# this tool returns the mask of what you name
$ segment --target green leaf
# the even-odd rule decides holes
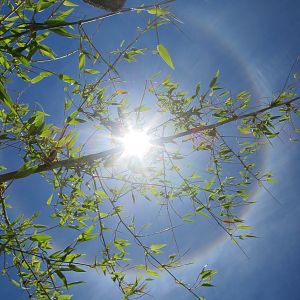
[[[79,69],[81,70],[83,69],[85,65],[86,57],[85,53],[81,52],[79,55]]]
[[[57,297],[57,300],[68,300],[72,298],[72,295],[61,295]]]
[[[54,194],[51,194],[47,201],[47,205],[50,206],[52,201],[53,195]]]
[[[154,252],[161,252],[159,250],[167,245],[165,244],[154,244],[150,246],[150,250]]]
[[[32,79],[31,78],[31,83],[35,84],[36,83],[40,81],[46,77],[52,76],[53,74],[52,72],[46,71],[44,72],[42,72],[37,76]]]
[[[144,265],[136,265],[135,268],[139,270],[142,270],[146,269],[146,266]]]
[[[213,177],[208,181],[207,182],[203,189],[205,190],[209,190],[212,186],[215,180],[215,177]]]
[[[40,12],[45,9],[53,5],[53,3],[54,5],[56,1],[54,0],[40,0],[37,4],[37,11]]]
[[[19,283],[13,279],[9,280],[16,286],[20,288],[21,287],[20,283]]]
[[[214,287],[214,285],[212,285],[212,284],[208,282],[205,282],[201,284],[201,286],[208,287]]]
[[[164,45],[160,44],[157,45],[157,50],[162,59],[174,70],[175,69],[172,61],[167,49],[166,49]]]
[[[47,228],[47,226],[42,224],[33,224],[33,226],[32,224],[33,228]]]
[[[238,128],[241,134],[251,134],[251,130],[248,128],[238,126]]]
[[[65,276],[60,270],[56,270],[55,272],[57,275],[61,280],[66,288],[68,287],[68,285],[67,280]]]
[[[71,9],[64,11],[59,11],[61,12],[60,15],[55,18],[55,20],[63,21],[64,19],[74,11],[74,8],[71,8]]]
[[[74,7],[78,6],[78,5],[71,2],[72,1],[65,0],[63,4],[65,6],[70,7]]]
[[[52,59],[56,58],[55,57],[55,55],[52,49],[47,46],[43,44],[39,43],[37,46],[42,55],[44,55],[51,58]]]
[[[74,38],[77,36],[73,34],[66,30],[65,28],[61,27],[60,28],[56,28],[48,29],[51,31],[59,35],[64,36],[70,38]]]
[[[75,118],[73,119],[69,121],[68,120],[68,124],[73,124],[74,125],[84,123],[86,122],[86,120],[78,118]]]
[[[67,117],[66,121],[68,124],[72,124],[71,123],[77,116],[79,112],[77,111],[79,110],[76,110],[73,112]]]
[[[153,270],[148,270],[150,269],[146,270],[146,272],[150,275],[155,277],[159,277],[159,273]]]
[[[168,14],[169,14],[169,10],[168,12],[166,9],[158,7],[153,8],[149,9],[146,11],[150,14],[160,16],[164,16]]]
[[[17,114],[14,108],[14,104],[10,97],[7,93],[5,88],[0,81],[0,101],[3,101],[6,106],[16,115],[17,115]]]
[[[39,242],[40,243],[51,240],[52,238],[51,236],[42,234],[34,234],[30,236],[30,240]]]
[[[207,217],[208,217],[208,215],[202,211],[205,207],[204,205],[200,205],[202,206],[198,206],[195,211],[196,211],[196,213],[202,216]]]
[[[73,99],[68,99],[70,100],[65,100],[64,107],[65,110],[67,111],[71,106],[73,102]]]
[[[209,85],[211,89],[215,88],[216,87],[216,83],[219,76],[219,70],[218,70],[212,80]]]
[[[76,285],[81,284],[86,282],[83,281],[77,281],[69,283],[68,283],[67,287],[69,288]]]
[[[201,271],[200,275],[203,281],[204,279],[205,281],[205,279],[213,277],[216,273],[217,275],[217,271],[209,269],[207,270],[205,270]]]
[[[85,69],[84,71],[85,73],[94,74],[98,74],[101,73],[97,70],[89,69]]]
[[[246,230],[252,228],[251,226],[241,225],[240,225],[236,227],[239,229],[244,230]]]
[[[136,49],[138,48],[132,48],[131,50],[124,53],[124,59],[128,61],[129,62],[135,62],[137,61],[135,57],[135,56],[139,54],[143,54],[144,53],[146,49],[144,48]]]
[[[96,196],[100,198],[101,200],[104,199],[109,199],[109,196],[102,190],[96,190],[95,192]]]
[[[92,225],[86,229],[83,233],[78,236],[77,240],[78,242],[82,242],[90,240],[98,236],[98,233],[92,234],[91,233],[94,228],[94,225]]]
[[[59,77],[62,81],[66,82],[72,85],[74,84],[78,84],[78,82],[70,76],[69,76],[65,74],[60,74]]]
[[[70,269],[75,272],[86,272],[86,271],[82,269],[75,265],[71,264],[70,266],[69,264]]]

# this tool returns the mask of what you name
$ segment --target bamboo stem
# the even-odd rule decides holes
[[[112,155],[117,154],[122,152],[123,148],[120,146],[108,150],[75,158],[71,158],[50,163],[41,165],[33,166],[32,168],[25,170],[19,170],[7,173],[0,175],[0,183],[6,182],[10,180],[14,180],[27,177],[33,174],[39,173],[52,170],[63,167],[68,168],[79,166],[87,163],[91,163],[97,160],[106,158]],[[300,99],[300,97],[296,97],[284,102],[278,103],[276,104],[273,102],[266,107],[256,111],[241,115],[233,116],[223,121],[218,122],[211,124],[197,127],[169,136],[159,138],[151,141],[152,144],[164,144],[172,142],[176,139],[193,134],[209,130],[215,129],[223,125],[242,119],[259,115],[269,110],[291,104],[292,103]]]

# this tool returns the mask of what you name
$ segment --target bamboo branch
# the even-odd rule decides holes
[[[80,157],[75,158],[71,158],[50,163],[31,167],[31,168],[24,170],[19,170],[7,173],[0,175],[0,183],[6,182],[10,180],[14,180],[27,177],[33,174],[39,173],[52,170],[63,167],[67,168],[68,167],[73,167],[80,166],[87,163],[91,163],[97,160],[102,159],[121,152],[122,148],[120,147],[115,148],[100,152],[95,154],[91,154]]]
[[[274,102],[262,109],[246,114],[234,116],[227,119],[213,124],[196,127],[179,133],[171,136],[169,137],[162,138],[163,143],[169,142],[180,137],[183,137],[188,135],[192,133],[194,134],[202,131],[211,130],[231,122],[234,121],[250,117],[253,117],[263,113],[274,108],[283,106],[288,105],[298,100],[300,100],[300,96],[299,96],[288,101],[279,103],[277,104]]]
[[[108,150],[75,158],[71,158],[50,163],[41,165],[33,166],[32,168],[24,170],[19,170],[7,173],[0,175],[0,184],[6,182],[10,180],[14,180],[27,177],[33,174],[39,173],[52,170],[59,168],[70,168],[83,165],[83,164],[92,163],[100,159],[104,159],[115,154],[121,153],[124,147],[120,146]],[[205,131],[215,129],[219,127],[232,122],[250,117],[254,117],[272,109],[292,104],[294,102],[300,100],[300,96],[291,99],[288,101],[277,103],[272,102],[271,104],[259,110],[245,114],[231,117],[223,121],[218,122],[211,124],[197,127],[169,136],[158,138],[151,141],[152,144],[160,145],[172,142],[178,138]]]
[[[19,25],[21,26],[16,26],[15,28],[19,27],[20,29],[24,29],[24,31],[20,32],[10,35],[0,37],[0,41],[19,37],[26,34],[36,32],[43,30],[47,30],[56,29],[64,27],[77,25],[79,26],[83,25],[97,21],[103,20],[119,14],[139,10],[144,10],[159,6],[160,5],[164,5],[171,2],[173,2],[176,0],[167,0],[154,4],[145,6],[141,6],[133,8],[125,8],[121,10],[114,12],[109,13],[102,15],[84,19],[79,20],[70,22],[63,21],[57,24],[37,23],[24,23]]]

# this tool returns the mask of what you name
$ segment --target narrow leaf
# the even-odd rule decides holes
[[[162,59],[174,70],[175,68],[172,61],[168,51],[165,47],[164,45],[160,44],[157,45],[157,50]]]
[[[84,54],[83,52],[79,54],[79,69],[82,70],[84,68],[85,64],[86,57],[85,52]]]
[[[53,196],[53,194],[51,194],[47,201],[47,205],[51,205],[52,200]]]

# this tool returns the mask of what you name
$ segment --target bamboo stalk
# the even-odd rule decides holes
[[[34,174],[52,170],[64,167],[68,168],[79,166],[87,163],[91,163],[97,160],[106,158],[112,155],[117,154],[122,152],[123,148],[120,146],[108,150],[75,158],[71,158],[50,163],[41,165],[33,166],[32,168],[25,170],[19,170],[7,173],[0,175],[0,184],[8,181],[13,180],[24,178]],[[278,103],[273,102],[269,105],[259,110],[245,114],[237,116],[233,116],[223,121],[218,122],[211,124],[197,127],[178,133],[174,135],[163,137],[156,139],[152,140],[151,143],[160,145],[172,142],[178,138],[205,131],[215,129],[223,125],[242,119],[259,115],[269,110],[287,105],[289,105],[294,102],[300,99],[300,97],[296,97],[284,102]]]

